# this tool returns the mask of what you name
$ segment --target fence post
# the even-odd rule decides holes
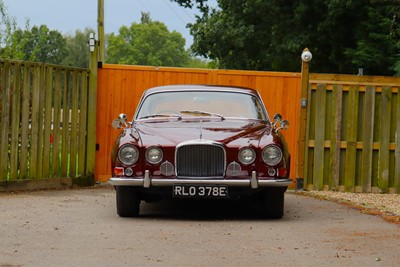
[[[301,76],[300,103],[299,124],[297,136],[298,138],[297,154],[296,163],[296,190],[303,190],[304,186],[304,175],[305,155],[306,143],[305,145],[306,133],[307,120],[306,122],[307,115],[308,97],[309,73],[309,63],[312,59],[312,55],[308,48],[305,48],[302,53],[301,57],[302,61]]]
[[[98,65],[98,42],[94,38],[94,34],[91,32],[89,40],[90,57],[89,68],[89,81],[88,104],[88,111],[87,134],[87,143],[86,166],[86,176],[94,180],[95,163],[96,149],[96,124],[97,102],[97,87]]]

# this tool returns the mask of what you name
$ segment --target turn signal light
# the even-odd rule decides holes
[[[114,172],[116,176],[124,176],[124,168],[122,167],[114,167]]]
[[[278,176],[281,177],[282,177],[287,175],[287,169],[285,168],[280,168],[278,171]]]

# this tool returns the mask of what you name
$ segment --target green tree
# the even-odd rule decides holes
[[[7,59],[14,59],[12,58],[20,59],[23,57],[23,53],[21,47],[23,40],[18,40],[13,34],[16,29],[16,23],[14,18],[9,16],[7,12],[6,7],[3,2],[0,0],[0,58]]]
[[[51,30],[45,25],[29,27],[29,22],[27,22],[26,29],[24,30],[17,28],[7,31],[7,35],[5,37],[4,47],[0,50],[0,55],[4,58],[12,60],[19,60],[41,62],[53,64],[60,64],[66,55],[67,53],[65,39],[59,31]]]
[[[67,54],[61,63],[63,65],[71,66],[76,67],[87,68],[89,60],[89,49],[88,44],[89,34],[95,32],[95,30],[90,28],[86,28],[83,32],[77,29],[74,35],[65,35],[66,42],[66,46]]]
[[[164,23],[156,21],[151,21],[149,13],[142,13],[141,23],[132,23],[131,27],[122,26],[119,30],[119,34],[112,33],[108,36],[106,54],[106,62],[111,63],[140,65],[169,66],[184,66],[188,63],[189,57],[187,52],[184,47],[185,41],[181,34],[175,31],[170,32]]]
[[[66,41],[63,35],[59,32],[55,30],[50,30],[45,24],[40,26],[34,26],[30,29],[23,31],[18,29],[15,34],[20,35],[22,40],[23,39],[27,40],[24,45],[23,50],[25,55],[23,60],[41,62],[55,64],[60,64],[65,57],[67,53],[66,46]]]
[[[308,47],[313,53],[312,71],[316,72],[357,73],[358,68],[364,68],[366,74],[382,75],[393,75],[399,60],[399,42],[392,29],[398,27],[398,21],[392,18],[400,13],[400,0],[394,0],[287,0],[218,0],[218,8],[211,8],[207,6],[207,0],[170,0],[177,2],[183,6],[191,8],[197,7],[202,13],[193,24],[188,25],[194,40],[192,49],[196,54],[213,60],[222,68],[289,71],[298,71],[300,67],[299,54],[303,48]]]

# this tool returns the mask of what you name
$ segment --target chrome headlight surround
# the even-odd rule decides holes
[[[161,149],[153,146],[154,147],[150,147],[146,150],[145,157],[148,163],[153,164],[157,164],[161,162],[163,158],[163,153]]]
[[[262,158],[264,163],[270,166],[274,166],[278,164],[282,159],[283,155],[282,151],[278,146],[274,145],[269,145],[264,148],[262,152]]]
[[[242,164],[247,165],[251,164],[255,161],[256,157],[256,153],[255,152],[252,148],[247,147],[241,149],[238,154],[238,159]]]
[[[139,152],[135,145],[128,144],[121,147],[118,152],[118,157],[121,162],[125,165],[129,166],[133,165],[138,161],[139,157]]]

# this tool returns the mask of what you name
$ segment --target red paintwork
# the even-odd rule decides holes
[[[200,139],[216,141],[223,144],[225,147],[227,158],[227,165],[233,161],[238,162],[238,151],[244,147],[251,147],[256,151],[257,155],[256,161],[252,164],[247,166],[242,165],[243,172],[246,176],[233,177],[238,179],[247,178],[251,171],[256,170],[259,178],[260,179],[264,178],[271,179],[267,173],[269,167],[264,164],[261,155],[262,149],[269,144],[275,144],[281,147],[284,155],[283,159],[278,165],[273,167],[281,176],[288,177],[290,168],[289,155],[286,144],[281,134],[277,133],[269,121],[265,121],[244,119],[229,119],[223,120],[217,117],[197,117],[167,118],[153,118],[135,121],[131,128],[126,129],[121,134],[116,141],[113,149],[112,162],[112,169],[116,166],[122,166],[120,162],[116,158],[118,147],[127,143],[135,144],[138,147],[140,154],[139,160],[134,167],[134,176],[142,176],[145,169],[150,171],[154,177],[160,175],[159,170],[159,165],[151,165],[147,163],[143,156],[146,149],[151,146],[157,146],[163,149],[164,157],[162,163],[166,160],[174,164],[175,148],[179,143],[186,141]],[[234,91],[250,93],[260,98],[258,94],[255,90],[226,87],[214,87],[206,86],[207,90],[214,88],[218,90]],[[151,89],[145,92],[142,99],[148,94],[160,91],[176,89],[176,86],[169,86],[159,88]],[[199,86],[189,86],[195,90],[199,90]]]

